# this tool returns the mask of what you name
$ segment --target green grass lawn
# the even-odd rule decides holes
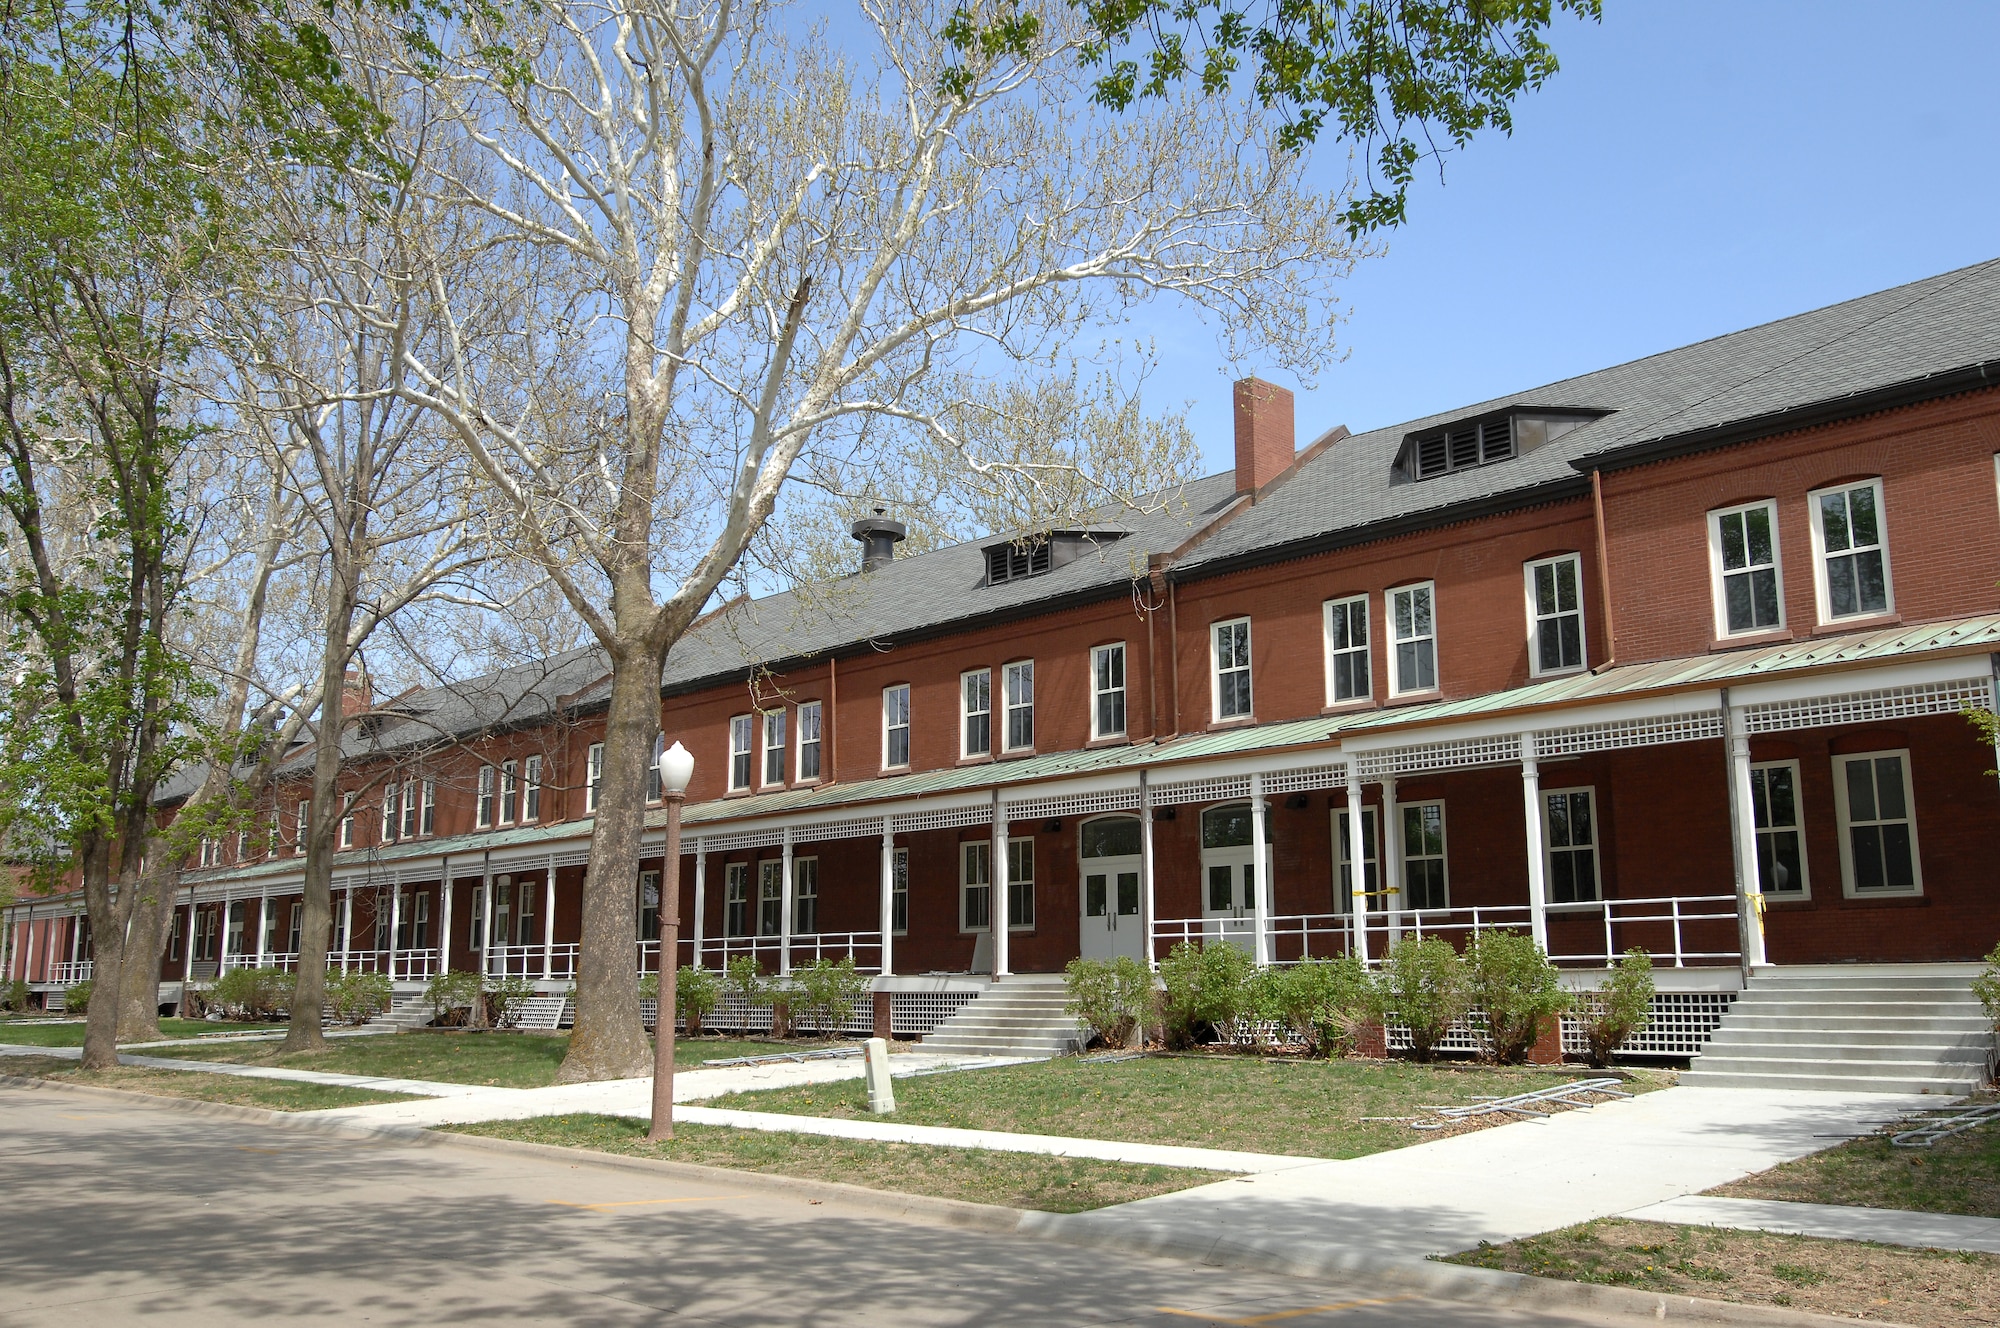
[[[1076,1058],[896,1080],[897,1122],[1228,1149],[1342,1159],[1436,1139],[1447,1131],[1418,1131],[1406,1122],[1363,1118],[1418,1116],[1426,1106],[1467,1103],[1481,1095],[1504,1096],[1584,1076],[1584,1071],[1359,1061],[1317,1061],[1219,1056],[1153,1056],[1135,1060],[1098,1062]],[[848,1118],[866,1117],[865,1086],[858,1081],[729,1095],[707,1102],[708,1106]],[[1629,1087],[1641,1090],[1670,1082],[1665,1076],[1641,1072]]]
[[[568,1046],[567,1034],[418,1032],[331,1039],[325,1052],[282,1054],[273,1043],[243,1043],[160,1049],[163,1057],[207,1060],[512,1088],[530,1088],[551,1085]],[[683,1038],[676,1041],[676,1067],[698,1069],[704,1060],[800,1049],[809,1043]]]
[[[41,1046],[78,1047],[83,1046],[86,1026],[82,1023],[59,1023],[43,1021],[0,1022],[0,1043]],[[283,1032],[283,1025],[215,1022],[168,1018],[160,1020],[160,1029],[167,1038],[184,1038],[226,1032]]]
[[[332,1085],[301,1083],[189,1071],[169,1071],[131,1067],[91,1072],[82,1071],[75,1061],[36,1056],[0,1057],[0,1074],[39,1077],[61,1082],[111,1088],[160,1096],[180,1097],[285,1111],[307,1111],[408,1100],[408,1096]]]
[[[645,1141],[646,1122],[618,1117],[574,1115],[450,1127],[454,1132],[819,1180],[837,1181],[878,1189],[1056,1212],[1078,1212],[1225,1179],[1206,1171],[997,1152],[846,1140],[680,1124],[669,1144],[651,1145]]]
[[[1733,1197],[1922,1211],[2000,1219],[2000,1125],[1988,1124],[1945,1139],[1928,1148],[1896,1148],[1884,1137],[1854,1140],[1708,1192]]]

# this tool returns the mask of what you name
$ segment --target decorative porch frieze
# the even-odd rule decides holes
[[[1958,713],[1970,707],[1992,708],[1994,695],[1991,677],[1979,676],[1752,704],[1740,707],[1746,732],[1751,734],[1871,722],[1922,715]]]

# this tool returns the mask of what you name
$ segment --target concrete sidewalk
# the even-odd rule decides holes
[[[422,1098],[460,1098],[496,1091],[479,1086],[378,1076],[355,1075],[274,1067],[240,1065],[230,1062],[143,1056],[120,1052],[120,1065],[138,1068],[199,1072],[253,1078],[333,1085],[410,1095]],[[60,1059],[81,1060],[82,1049],[15,1045],[0,1045],[0,1057],[28,1055],[48,1056]]]
[[[2000,1220],[1947,1214],[1695,1195],[1638,1208],[1621,1215],[1634,1220],[1782,1233],[1919,1248],[2000,1254]]]

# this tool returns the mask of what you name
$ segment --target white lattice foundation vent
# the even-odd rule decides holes
[[[966,991],[940,992],[891,992],[891,1032],[898,1035],[926,1036],[982,993]]]
[[[1647,1026],[1627,1039],[1619,1048],[1617,1054],[1631,1056],[1687,1057],[1698,1053],[1719,1025],[1739,993],[1710,991],[1706,992],[1658,992],[1653,997],[1651,1019]],[[1588,1049],[1583,1023],[1572,1014],[1562,1018],[1562,1043],[1565,1054],[1583,1055]],[[1580,1003],[1590,1000],[1592,993],[1574,993],[1574,999]]]

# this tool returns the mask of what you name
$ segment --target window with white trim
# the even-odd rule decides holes
[[[1092,739],[1101,739],[1125,736],[1126,730],[1126,646],[1122,642],[1092,648]]]
[[[1004,667],[1005,748],[1008,752],[1032,749],[1035,742],[1034,709],[1034,661],[1026,660],[1009,664]]]
[[[636,899],[638,912],[637,925],[637,935],[640,942],[660,940],[659,922],[661,899],[661,877],[658,871],[643,871],[639,873]]]
[[[1782,629],[1784,622],[1781,568],[1778,555],[1779,542],[1776,503],[1768,500],[1709,513],[1710,550],[1717,637]]]
[[[666,749],[666,742],[663,734],[656,734],[647,764],[647,802],[652,803],[659,803],[663,796],[663,778],[659,766],[659,762]]]
[[[893,934],[900,935],[907,934],[909,923],[909,850],[904,848],[893,849],[891,886],[891,927]]]
[[[1251,622],[1247,617],[1213,624],[1211,634],[1212,698],[1214,720],[1218,722],[1249,718],[1252,713],[1252,692],[1250,646]]]
[[[1922,883],[1911,792],[1908,750],[1900,750],[1834,757],[1835,791],[1845,889],[1850,896],[1920,894]]]
[[[353,811],[354,796],[350,794],[342,794],[342,814],[338,831],[338,846],[342,849],[351,849],[354,845],[355,817]]]
[[[759,861],[759,889],[758,932],[759,936],[779,936],[783,930],[783,859],[765,859]]]
[[[381,810],[381,829],[380,842],[387,843],[394,841],[399,818],[400,787],[394,780],[385,782],[383,789],[383,798]]]
[[[1536,677],[1580,670],[1586,666],[1581,588],[1581,563],[1579,554],[1566,554],[1525,564],[1524,574],[1527,597],[1531,672]]]
[[[239,863],[247,862],[249,856],[250,831],[245,830],[239,830],[236,841],[235,861]]]
[[[523,764],[522,821],[528,825],[539,822],[541,811],[542,756],[537,755],[526,758]]]
[[[587,753],[587,777],[585,789],[585,814],[591,814],[596,811],[601,794],[604,760],[604,743],[590,744]]]
[[[762,727],[763,749],[763,774],[762,781],[765,786],[784,784],[787,748],[786,723],[786,710],[779,709],[764,713]]]
[[[429,836],[435,833],[436,784],[434,778],[425,778],[421,783],[422,807],[419,829],[421,834]]]
[[[1543,790],[1545,876],[1549,904],[1591,903],[1599,898],[1599,886],[1593,788]]]
[[[746,715],[732,716],[729,722],[729,776],[728,789],[738,791],[750,788],[754,770],[753,746],[755,734],[754,716]]]
[[[1826,622],[1890,612],[1893,604],[1880,479],[1810,493],[1815,555],[1815,568],[1821,620]]]
[[[518,777],[518,762],[510,758],[501,764],[499,786],[499,822],[504,825],[514,823]]]
[[[798,707],[798,735],[797,780],[802,783],[816,782],[820,777],[822,753],[822,704],[819,700],[801,703]]]
[[[1806,897],[1809,889],[1799,801],[1800,766],[1795,760],[1753,764],[1750,773],[1760,892],[1771,896]]]
[[[1385,596],[1392,633],[1392,695],[1421,693],[1437,689],[1436,630],[1434,607],[1434,583],[1427,582],[1389,590]]]
[[[990,841],[977,840],[960,843],[961,872],[960,877],[960,931],[974,933],[991,928],[991,846]]]
[[[1443,801],[1404,804],[1399,809],[1403,825],[1403,907],[1407,909],[1443,909],[1449,907]]]
[[[310,800],[299,800],[297,807],[295,826],[294,855],[306,853],[310,822]]]
[[[961,758],[970,758],[990,755],[992,751],[992,728],[991,669],[981,669],[961,673]]]
[[[484,828],[492,825],[494,817],[494,794],[495,772],[491,765],[481,765],[477,775],[476,827]]]
[[[882,711],[883,733],[882,764],[884,769],[902,769],[910,765],[910,688],[907,683],[884,688]]]
[[[1333,912],[1346,915],[1350,910],[1350,891],[1353,869],[1353,848],[1349,812],[1344,806],[1335,810],[1338,854],[1333,905]],[[1365,806],[1362,810],[1362,888],[1364,910],[1376,907],[1379,894],[1379,857],[1376,808]]]
[[[406,780],[403,785],[402,834],[404,838],[415,838],[418,832],[420,807],[418,782],[414,780]]]
[[[793,863],[793,935],[811,935],[818,932],[817,857],[797,857]]]
[[[1035,869],[1034,840],[1030,837],[1008,839],[1008,859],[1009,931],[1031,931],[1035,924]]]
[[[302,902],[296,901],[290,905],[287,935],[286,953],[296,955],[300,949],[304,907]]]
[[[1326,664],[1326,703],[1332,705],[1368,699],[1371,694],[1367,596],[1356,596],[1324,602],[1323,608]]]
[[[748,929],[749,918],[748,895],[749,864],[740,862],[725,864],[724,919],[724,935],[730,937],[743,937],[751,934]]]

